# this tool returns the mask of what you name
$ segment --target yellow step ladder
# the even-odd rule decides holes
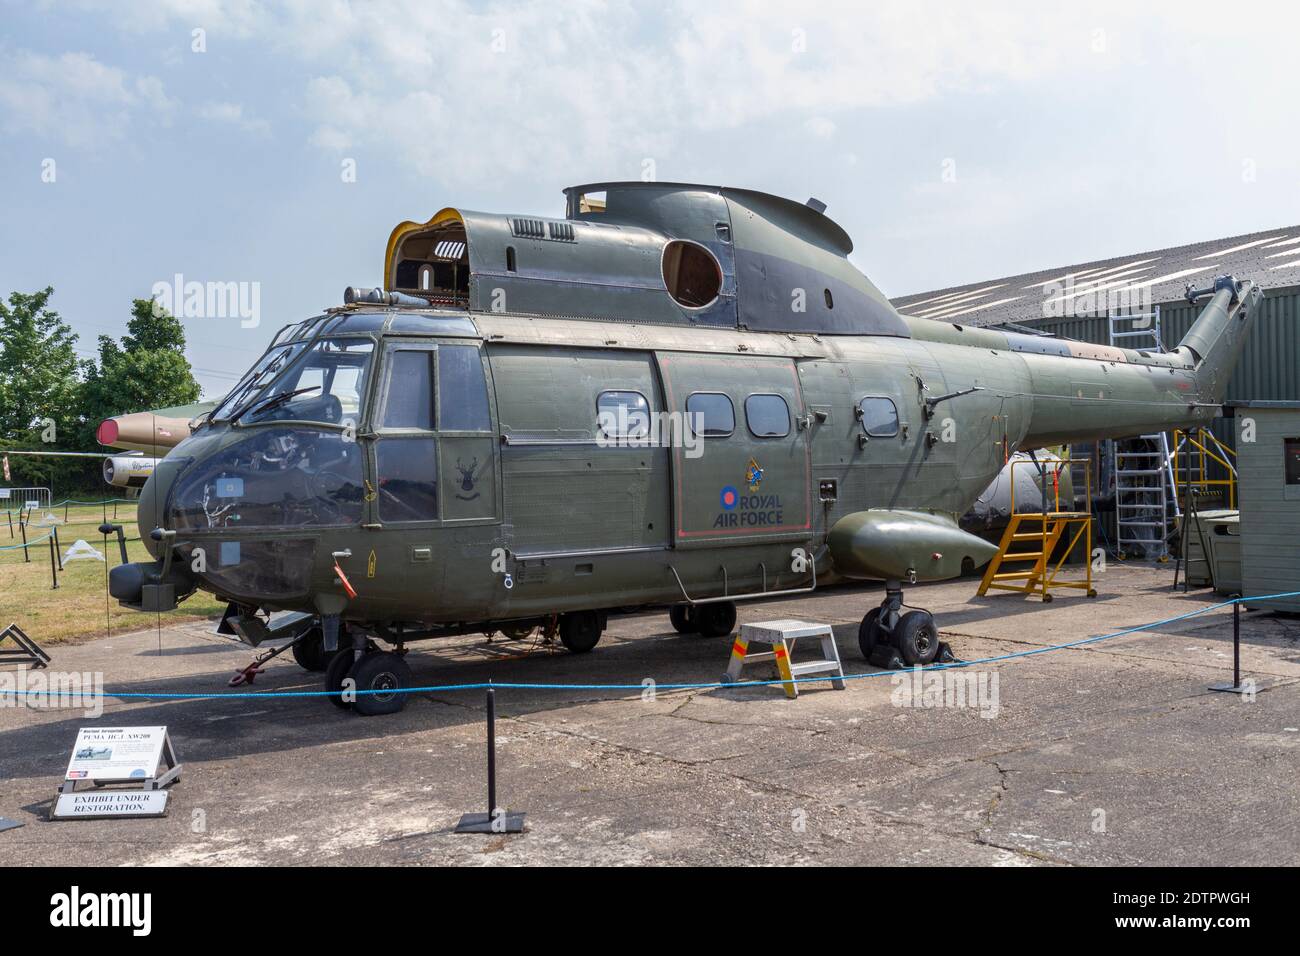
[[[1011,464],[1010,487],[1010,518],[995,555],[990,561],[979,586],[976,596],[984,596],[992,589],[1040,595],[1044,602],[1051,602],[1053,589],[1064,588],[1084,590],[1088,597],[1097,597],[1092,584],[1092,515],[1090,511],[1080,511],[1062,507],[1060,483],[1053,477],[1051,499],[1054,509],[1039,512],[1017,513],[1015,496],[1015,468],[1026,465],[1037,468],[1044,483],[1043,491],[1044,505],[1049,501],[1046,488],[1047,472],[1041,463],[1018,461]],[[1084,544],[1084,579],[1063,579],[1059,576],[1063,565],[1080,543]],[[1050,463],[1054,469],[1069,468],[1076,463],[1086,465],[1084,503],[1091,504],[1091,459],[1066,457]],[[1054,563],[1051,558],[1064,538],[1068,542]],[[1021,565],[1017,570],[1002,570],[1003,565]]]
[[[1091,544],[1092,515],[1087,512],[1049,512],[1045,515],[1038,513],[1016,514],[1011,517],[1000,543],[998,551],[990,561],[977,592],[977,596],[984,596],[990,589],[1007,590],[1040,595],[1044,603],[1052,600],[1051,590],[1061,588],[1083,589],[1089,597],[1097,597],[1092,585]],[[1063,579],[1059,576],[1063,565],[1082,540],[1085,544],[1084,579]],[[1004,564],[1020,564],[1032,561],[1028,568],[1005,571],[1001,569]],[[1068,544],[1053,564],[1052,557],[1061,541],[1068,536]]]

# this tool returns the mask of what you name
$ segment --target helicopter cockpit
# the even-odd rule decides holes
[[[370,337],[321,337],[274,345],[211,414],[210,424],[249,429],[247,437],[202,460],[180,476],[171,499],[171,524],[177,531],[197,531],[352,524],[360,521],[363,504],[363,456],[356,442],[375,345]]]

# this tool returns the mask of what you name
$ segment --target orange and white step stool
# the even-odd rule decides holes
[[[795,620],[782,619],[743,625],[733,644],[731,658],[726,672],[722,679],[724,683],[740,682],[742,669],[745,665],[774,661],[787,698],[797,698],[799,685],[795,680],[811,674],[826,673],[835,690],[845,690],[844,673],[831,626]],[[792,664],[791,654],[798,639],[819,637],[822,651],[821,659]],[[751,646],[756,644],[771,648],[769,650],[751,650]]]

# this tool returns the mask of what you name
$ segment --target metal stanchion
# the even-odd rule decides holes
[[[496,797],[495,734],[495,697],[493,688],[489,688],[486,693],[487,726],[488,813],[468,813],[463,815],[454,831],[458,833],[523,833],[525,813],[521,812],[509,812],[497,806]]]
[[[24,551],[25,563],[30,563],[30,556],[28,552],[28,545],[25,524],[20,517],[19,526],[23,542],[22,546]]]
[[[6,509],[6,513],[11,540],[15,537],[14,534],[13,527],[12,512]]]
[[[62,559],[61,545],[57,531],[57,525],[52,528],[52,537],[55,548],[55,552],[58,557],[58,568],[61,573],[64,569]]]
[[[57,574],[55,547],[53,535],[46,539],[48,540],[49,546],[52,581],[52,589],[59,589],[59,584]]]
[[[1225,683],[1218,683],[1210,685],[1209,689],[1214,691],[1243,694],[1257,690],[1253,680],[1246,686],[1242,686],[1240,670],[1240,623],[1241,597],[1237,595],[1233,605],[1233,680],[1231,684]]]

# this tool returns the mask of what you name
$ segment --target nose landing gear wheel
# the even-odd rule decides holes
[[[562,615],[560,619],[559,634],[562,643],[571,653],[585,653],[591,651],[599,641],[603,630],[603,624],[600,614],[595,611],[582,611]]]
[[[324,672],[336,652],[325,652],[323,646],[323,634],[320,627],[316,625],[295,642],[292,648],[292,653],[295,660],[301,667],[310,672]]]
[[[326,667],[324,689],[330,693],[329,700],[336,706],[345,710],[350,709],[352,705],[343,699],[341,692],[343,688],[343,682],[354,665],[354,652],[350,649],[341,649],[332,658]]]
[[[412,675],[408,666],[400,655],[389,652],[374,652],[366,655],[354,665],[349,675],[356,683],[357,696],[353,707],[358,714],[369,716],[397,713],[406,707],[409,694],[401,691],[413,685]]]

